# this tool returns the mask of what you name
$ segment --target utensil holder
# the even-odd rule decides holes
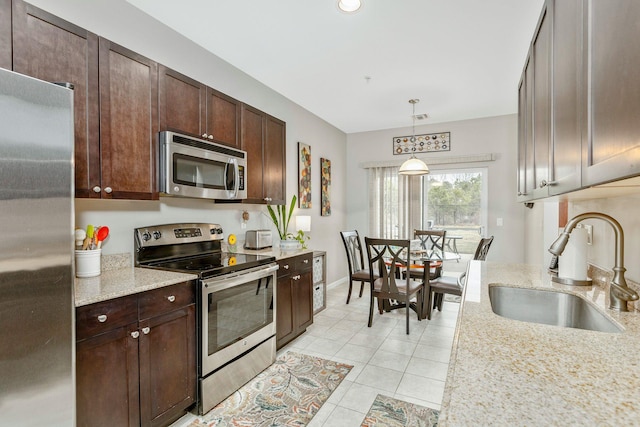
[[[99,276],[101,272],[101,249],[97,249],[93,250],[75,250],[76,272],[76,277],[82,278]]]

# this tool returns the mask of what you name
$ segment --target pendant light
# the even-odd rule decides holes
[[[423,175],[429,173],[429,169],[427,165],[421,160],[415,157],[415,153],[412,151],[411,157],[402,164],[399,170],[399,174],[406,175]],[[413,113],[412,118],[413,122],[411,142],[414,143],[416,142],[415,131],[415,104],[419,102],[419,99],[410,99],[409,101],[413,106]]]

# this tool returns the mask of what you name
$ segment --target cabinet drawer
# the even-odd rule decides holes
[[[282,260],[278,261],[279,268],[277,273],[277,277],[279,278],[284,277],[288,275],[293,271],[295,267],[294,262],[293,263],[294,258],[289,258]]]
[[[310,252],[309,254],[303,255],[300,256],[295,258],[295,270],[299,272],[300,272],[312,269],[312,255]]]
[[[187,282],[179,284],[163,287],[141,294],[139,298],[139,303],[140,319],[144,319],[158,315],[195,303],[195,297],[193,289],[193,282]]]
[[[85,306],[78,307],[76,310],[76,339],[79,341],[117,328],[132,323],[137,323],[138,316],[137,305],[137,295],[132,295],[125,297],[119,298]]]

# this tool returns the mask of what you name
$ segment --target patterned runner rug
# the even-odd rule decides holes
[[[361,426],[366,427],[382,426],[389,427],[434,427],[438,425],[439,411],[418,405],[406,402],[382,395],[378,395],[374,401]]]
[[[353,366],[289,351],[278,357],[274,363],[209,412],[190,424],[190,427],[289,426],[305,426],[318,411],[322,405],[350,371]]]

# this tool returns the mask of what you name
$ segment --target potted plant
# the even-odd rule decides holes
[[[268,204],[267,207],[270,217],[277,229],[280,240],[280,245],[281,249],[293,249],[306,248],[305,237],[308,239],[301,230],[295,235],[288,232],[288,227],[294,211],[297,198],[294,194],[288,209],[286,205],[275,205],[275,211],[272,206]]]

